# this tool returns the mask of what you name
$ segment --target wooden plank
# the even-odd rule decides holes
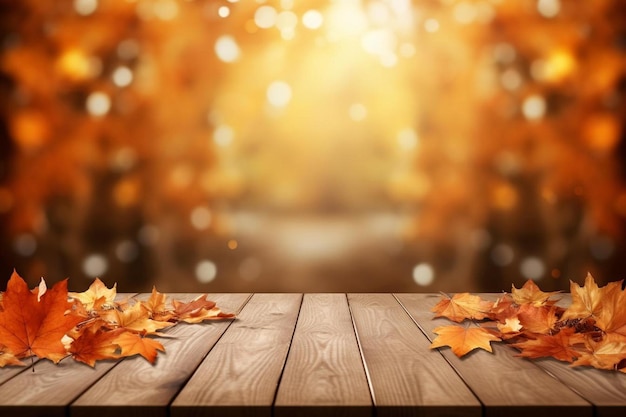
[[[201,364],[193,376],[173,402],[170,410],[172,417],[193,416],[271,416],[273,401],[290,345],[302,298],[302,294],[255,294],[242,310],[237,321],[232,324]]]
[[[167,353],[161,353],[154,366],[140,357],[128,358],[103,377],[71,405],[69,414],[73,417],[110,417],[124,415],[162,417],[167,416],[167,407],[173,398],[187,381],[208,352],[232,322],[232,320],[222,320],[192,325],[180,323],[166,332],[169,338],[159,338]],[[237,312],[249,298],[249,294],[212,294],[209,298],[217,303],[222,310],[228,312]],[[182,301],[190,301],[199,294],[176,294],[169,297]]]
[[[356,417],[372,415],[372,401],[345,294],[305,294],[303,300],[295,332],[276,399],[274,415],[278,417],[288,417],[293,416],[310,417],[331,415],[336,416]]]
[[[440,353],[427,349],[430,343],[391,294],[349,294],[348,299],[358,337],[370,379],[377,416],[417,415],[424,416],[481,416],[481,404],[446,361]]]
[[[116,365],[118,361],[99,361],[94,368],[65,357],[58,365],[46,360],[39,361],[36,365],[35,372],[27,371],[21,373],[0,387],[0,416],[38,417],[42,416],[51,417],[65,417],[68,404],[90,385]]]
[[[532,360],[534,363],[559,380],[594,405],[596,417],[621,417],[626,415],[626,374],[619,372],[599,370],[587,367],[579,367],[573,368],[562,362],[549,358]],[[559,299],[558,305],[567,308],[571,303],[571,294],[563,293],[552,298]],[[493,294],[484,294],[482,298],[494,300],[498,297]]]
[[[9,366],[0,369],[0,386],[4,383],[22,372],[23,372],[30,368],[31,364],[31,359],[29,358],[22,361],[27,365],[25,367]],[[37,359],[32,361],[39,361]]]
[[[591,416],[593,411],[590,404],[574,392],[531,362],[514,357],[509,347],[496,343],[492,343],[493,354],[482,350],[476,350],[461,358],[456,357],[447,347],[439,350],[463,378],[484,405],[486,417],[505,415],[509,417],[534,415],[533,417],[551,417],[556,413],[569,416]],[[435,327],[455,323],[443,318],[433,319],[433,313],[429,310],[441,299],[439,294],[397,294],[396,296],[424,332],[431,340],[436,336],[432,332]]]
[[[116,365],[119,361],[101,361],[93,368],[67,357],[57,365],[47,360],[36,361],[34,373],[29,370],[18,374],[0,386],[0,416],[6,416],[18,415],[22,417],[38,417],[42,416],[51,417],[65,417],[68,404],[94,382]],[[124,300],[135,294],[118,294],[116,300]]]

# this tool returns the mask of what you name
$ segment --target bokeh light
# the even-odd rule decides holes
[[[64,278],[99,277],[128,291],[149,291],[155,283],[164,291],[502,291],[529,279],[542,280],[544,290],[565,289],[591,271],[599,283],[623,278],[626,249],[626,10],[620,0],[575,1],[571,0],[315,0],[311,1],[167,0],[55,0],[0,2],[0,245],[0,280],[8,279],[14,267],[35,286],[42,275],[50,283]]]

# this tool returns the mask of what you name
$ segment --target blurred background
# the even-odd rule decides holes
[[[626,11],[621,0],[54,0],[0,0],[0,284],[3,289],[14,267],[33,286],[42,275],[49,283],[70,277],[70,288],[83,291],[96,276],[123,292],[150,290],[153,284],[162,292],[291,291],[421,292],[502,291],[533,278],[543,290],[569,289],[569,280],[581,282],[589,270],[600,284],[626,277],[626,135]]]

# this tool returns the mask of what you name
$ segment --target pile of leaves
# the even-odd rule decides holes
[[[528,280],[520,290],[512,286],[511,294],[505,293],[494,302],[466,293],[456,294],[452,297],[444,296],[432,310],[436,317],[444,317],[459,323],[467,321],[466,326],[454,325],[439,326],[433,330],[437,335],[431,345],[431,349],[448,346],[460,357],[477,348],[492,352],[491,341],[504,341],[520,351],[519,356],[529,358],[552,357],[561,361],[569,362],[573,366],[590,366],[600,369],[626,371],[626,292],[622,288],[622,282],[612,282],[599,288],[592,276],[588,274],[582,287],[572,281],[570,286],[572,302],[568,309],[556,305],[559,300],[551,299],[559,292],[542,292],[534,282]]]
[[[43,279],[38,287],[30,290],[24,280],[15,271],[8,282],[6,292],[0,294],[0,368],[9,365],[25,365],[22,359],[35,357],[48,359],[56,363],[68,355],[93,367],[97,360],[110,359],[140,355],[153,364],[159,351],[164,352],[164,346],[153,336],[165,336],[160,331],[173,326],[180,322],[199,323],[205,320],[232,318],[233,314],[224,313],[204,294],[189,302],[172,301],[168,304],[167,296],[154,290],[147,301],[116,301],[116,285],[108,289],[99,279],[95,279],[88,289],[81,293],[68,292],[66,280],[59,282],[49,289]]]

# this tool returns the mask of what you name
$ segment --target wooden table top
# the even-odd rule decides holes
[[[223,311],[238,312],[238,319],[195,325],[179,324],[167,332],[173,337],[159,339],[167,349],[153,366],[140,357],[98,362],[94,369],[73,360],[62,360],[58,366],[44,359],[36,363],[35,369],[10,367],[0,369],[0,416],[151,416],[277,416],[521,416],[626,416],[626,374],[587,368],[574,368],[552,359],[530,361],[514,356],[516,351],[505,345],[493,343],[494,355],[478,349],[459,360],[448,348],[429,350],[435,326],[450,323],[444,319],[434,319],[430,309],[441,297],[437,294],[330,294],[260,293],[255,294],[213,294],[209,296]],[[195,294],[173,294],[178,299],[192,298]]]

